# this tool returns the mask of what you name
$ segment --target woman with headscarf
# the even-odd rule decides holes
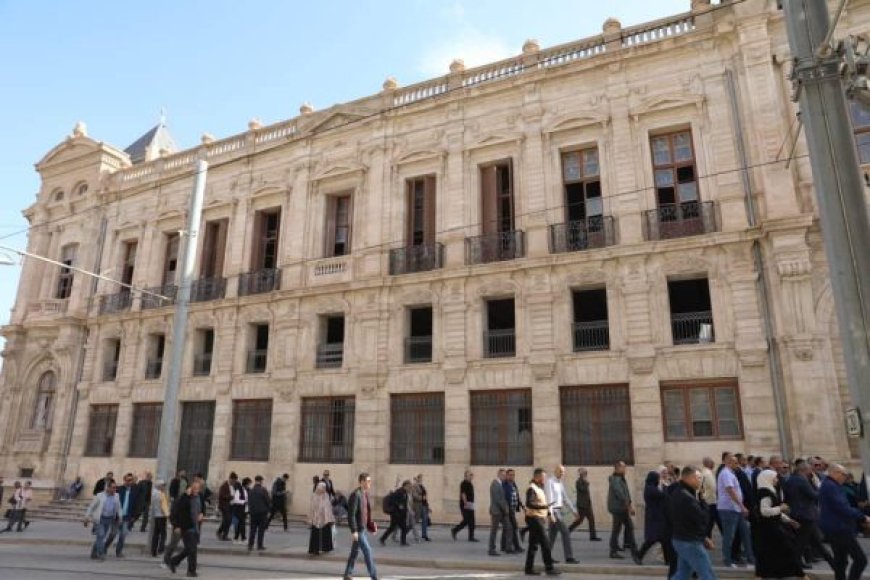
[[[309,521],[310,529],[309,554],[315,556],[333,551],[333,542],[332,527],[335,521],[330,497],[326,490],[327,486],[325,482],[318,483],[312,496]]]
[[[647,475],[644,489],[645,511],[645,529],[644,542],[640,549],[633,556],[635,563],[640,565],[645,555],[650,548],[657,543],[664,545],[666,529],[666,495],[661,485],[661,475],[659,471],[650,471]]]
[[[759,472],[757,483],[757,508],[752,526],[753,548],[756,557],[755,576],[761,578],[801,578],[805,577],[792,528],[797,528],[798,524],[786,515],[790,509],[781,499],[780,493],[777,489],[778,474],[769,468]]]

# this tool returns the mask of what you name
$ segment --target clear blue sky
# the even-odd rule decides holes
[[[32,165],[70,133],[76,120],[86,121],[90,137],[124,148],[157,122],[161,107],[166,107],[170,131],[181,148],[195,146],[204,131],[221,138],[244,131],[248,120],[257,116],[266,124],[293,117],[305,100],[320,109],[377,92],[388,75],[405,85],[446,73],[450,60],[460,56],[469,67],[519,53],[524,40],[535,37],[544,47],[598,34],[606,17],[614,16],[627,26],[687,11],[691,0],[466,0],[423,0],[303,2],[277,2],[214,0],[178,1],[158,0],[142,3],[79,1],[0,0],[0,176],[0,233],[0,243],[24,249],[27,234],[10,235],[27,227],[20,211],[32,203],[40,183]],[[18,268],[5,266],[0,277],[0,324],[7,324],[17,288]]]

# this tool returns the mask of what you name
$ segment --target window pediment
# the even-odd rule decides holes
[[[696,108],[698,113],[701,113],[706,98],[704,94],[684,93],[670,93],[666,94],[653,95],[645,99],[639,105],[631,107],[630,114],[636,121],[641,116],[661,111],[669,110],[686,107],[692,107]]]
[[[598,125],[605,127],[609,124],[611,117],[598,111],[589,110],[587,111],[573,112],[572,114],[560,116],[554,119],[543,132],[546,133],[556,133],[580,129]]]

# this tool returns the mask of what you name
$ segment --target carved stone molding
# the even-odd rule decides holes
[[[738,346],[737,351],[738,359],[742,367],[762,367],[767,363],[768,357],[768,349],[766,345],[762,343],[754,345]]]
[[[465,377],[467,368],[464,363],[460,365],[447,363],[444,367],[443,370],[446,382],[449,384],[463,384]]]
[[[627,355],[630,370],[634,374],[650,374],[654,370],[656,359],[656,354],[654,349],[651,347],[649,348],[639,349],[638,351]]]
[[[784,278],[793,278],[806,276],[810,274],[812,268],[812,264],[806,255],[801,257],[793,257],[777,260],[776,264],[779,275]]]
[[[554,376],[556,363],[555,358],[551,355],[542,355],[533,355],[528,363],[533,377],[536,381],[548,380]]]
[[[816,351],[822,348],[824,342],[823,338],[815,336],[795,336],[783,338],[783,343],[787,351],[798,360],[804,362],[812,361],[815,357]]]

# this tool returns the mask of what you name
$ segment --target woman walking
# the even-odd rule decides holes
[[[308,553],[313,556],[324,554],[333,551],[333,526],[335,521],[332,509],[331,499],[327,492],[326,485],[323,481],[316,486],[311,501],[309,521],[310,525],[310,537]]]
[[[774,470],[766,469],[757,476],[757,493],[758,505],[752,526],[753,548],[756,557],[755,576],[761,578],[803,578],[804,574],[799,553],[796,546],[796,539],[793,530],[800,525],[787,516],[790,507],[781,500],[776,487],[778,476]]]
[[[661,485],[662,481],[660,472],[650,471],[646,478],[644,490],[645,510],[645,529],[644,542],[640,549],[633,556],[635,563],[641,565],[645,555],[650,548],[657,543],[662,544],[663,551],[667,525],[666,520],[666,494]]]

